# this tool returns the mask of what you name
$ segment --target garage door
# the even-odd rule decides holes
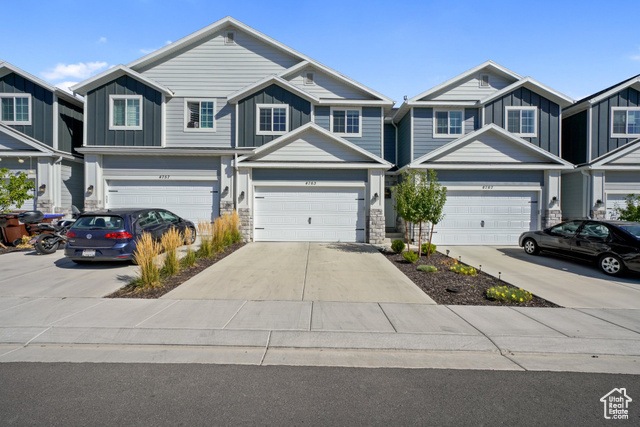
[[[517,245],[519,236],[522,232],[537,229],[537,192],[455,191],[449,190],[444,210],[445,216],[444,220],[436,226],[433,241],[437,244],[460,245]]]
[[[169,182],[155,181],[132,181],[110,180],[108,184],[106,205],[110,208],[159,208],[166,209],[182,217],[197,223],[198,220],[211,220],[218,216],[219,211],[218,186],[217,181],[173,181]]]
[[[257,187],[255,192],[254,215],[254,241],[310,241],[333,242],[365,242],[364,201],[364,188],[321,188]]]

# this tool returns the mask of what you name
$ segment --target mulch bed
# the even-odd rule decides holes
[[[0,246],[0,255],[13,252],[26,250],[27,249],[18,248],[14,246],[8,245],[6,245],[6,248],[4,248]]]
[[[437,253],[431,255],[428,261],[424,255],[414,264],[407,262],[401,255],[390,252],[382,252],[388,259],[430,297],[439,304],[454,305],[520,306],[533,307],[560,307],[553,303],[534,295],[531,301],[520,303],[490,300],[485,296],[488,289],[494,286],[512,285],[480,271],[477,277],[466,276],[448,270],[454,264],[455,260],[443,254]],[[434,265],[439,271],[431,273],[416,270],[419,265]]]
[[[194,265],[180,271],[175,275],[167,277],[163,277],[161,285],[157,287],[148,289],[139,289],[131,285],[127,285],[115,292],[106,296],[106,298],[131,298],[156,299],[169,292],[207,268],[244,246],[246,244],[241,242],[233,244],[211,258],[204,258],[198,259]]]

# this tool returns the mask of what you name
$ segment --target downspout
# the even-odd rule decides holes
[[[584,215],[587,219],[591,219],[591,215],[590,217],[589,212],[590,211],[589,206],[591,206],[591,175],[587,173],[583,170],[580,170],[581,174],[587,178],[587,182],[586,191],[587,193],[585,198],[585,202],[583,205],[583,211]]]
[[[238,153],[236,152],[234,153],[233,170],[233,203],[234,209],[238,214],[237,197],[237,186],[238,181],[237,170],[237,163]]]

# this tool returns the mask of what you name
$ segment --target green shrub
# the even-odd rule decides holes
[[[418,255],[417,253],[410,250],[411,251],[404,252],[402,255],[406,261],[407,261],[413,264],[414,263],[418,260]]]
[[[435,266],[429,265],[421,265],[417,267],[417,270],[425,272],[437,272],[437,268]]]
[[[507,286],[495,286],[487,290],[486,295],[488,299],[503,301],[514,302],[525,302],[533,299],[533,297],[531,293],[520,288],[516,288]]]
[[[477,275],[477,270],[473,267],[469,266],[465,266],[461,264],[454,264],[454,265],[450,267],[450,271],[452,271],[458,274],[462,274],[467,276],[476,277]]]
[[[391,249],[397,254],[402,253],[405,247],[405,243],[401,240],[397,239],[392,242]]]
[[[436,246],[435,244],[431,244],[429,247],[429,243],[423,243],[421,247],[421,250],[422,254],[426,255],[430,255],[436,252]]]

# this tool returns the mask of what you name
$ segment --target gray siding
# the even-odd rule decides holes
[[[10,73],[0,78],[0,93],[10,93],[31,94],[31,125],[11,125],[11,127],[51,147],[53,146],[53,93],[50,91],[14,73]]]
[[[362,107],[362,137],[341,137],[368,151],[377,156],[381,156],[382,138],[382,109],[379,107]],[[315,119],[315,123],[324,128],[330,131],[330,106],[315,107],[314,113]]]
[[[632,88],[627,88],[608,98],[592,106],[592,148],[590,161],[607,153],[637,138],[611,138],[611,107],[623,107],[627,106],[636,107],[640,107],[640,92]]]
[[[396,163],[396,129],[393,125],[389,124],[384,124],[384,159],[394,164]]]
[[[414,108],[414,160],[458,138],[446,138],[434,137],[433,118],[434,112],[434,108]],[[464,109],[464,133],[467,134],[477,130],[479,125],[479,110],[474,108]]]
[[[24,163],[19,163],[18,159],[13,157],[3,157],[0,163],[0,168],[7,168],[11,174],[20,173],[20,172],[27,173],[29,169],[36,170],[37,172],[37,166],[38,162],[36,158],[32,158],[30,165],[29,159],[26,159]]]
[[[105,176],[145,176],[157,174],[187,176],[203,176],[218,177],[220,169],[220,157],[169,156],[103,156],[103,172]]]
[[[304,90],[304,91],[320,98],[335,99],[375,99],[372,95],[348,85],[332,76],[314,69],[311,67],[307,70],[303,70],[287,78],[290,82]],[[314,84],[309,85],[304,83],[304,77],[307,71],[314,72]]]
[[[400,168],[407,164],[411,162],[411,112],[408,112],[400,121],[398,124],[398,159],[397,166]]]
[[[562,120],[562,158],[574,164],[579,164],[586,163],[588,154],[588,109]]]
[[[505,116],[505,106],[533,106],[537,107],[537,137],[533,138],[524,137],[524,139],[550,152],[555,155],[559,155],[560,125],[560,109],[559,105],[525,88],[521,87],[486,105],[485,108],[485,124],[489,124],[493,123],[506,129]]]
[[[84,206],[84,167],[82,163],[63,161],[61,167],[61,176],[62,180],[61,193],[61,208],[70,209],[71,205],[75,205],[78,209],[82,210]]]
[[[277,85],[274,84],[238,102],[238,143],[239,147],[258,147],[268,143],[281,135],[256,135],[257,129],[256,104],[285,104],[289,106],[289,132],[309,122],[311,115],[311,104],[307,101]]]
[[[5,133],[0,132],[0,157],[3,150],[9,150],[32,151],[39,151],[34,148],[5,134]],[[0,164],[0,168],[4,167],[2,162]]]
[[[447,101],[454,100],[479,100],[487,97],[513,83],[515,79],[482,70],[476,74],[468,77],[462,81],[455,84],[455,86],[445,88],[438,92],[422,99],[423,100],[443,100]],[[479,82],[479,78],[481,74],[488,74],[490,87],[480,87]]]
[[[583,208],[585,203],[584,198],[584,185],[585,177],[579,172],[573,172],[575,173],[562,174],[561,179],[561,206],[563,218],[579,218],[583,216]]]
[[[83,142],[83,108],[70,103],[60,98],[58,100],[58,149],[69,153],[73,153],[75,149],[81,147]]]
[[[632,193],[640,195],[640,174],[635,171],[607,171],[605,179],[605,190],[610,191],[614,190],[628,192],[627,195]]]
[[[154,89],[128,76],[122,76],[117,79],[88,93],[86,100],[86,108],[88,108],[87,145],[92,146],[161,146],[162,112],[162,94]],[[142,130],[109,130],[109,95],[143,95]]]
[[[235,106],[228,104],[225,98],[199,98],[201,99],[214,99],[216,109],[214,118],[215,122],[215,131],[205,131],[199,130],[193,131],[185,131],[185,98],[171,98],[166,103],[166,147],[231,147],[235,141]],[[198,98],[188,98],[197,100]]]
[[[253,181],[305,181],[309,180],[314,181],[351,181],[355,183],[367,182],[368,173],[367,170],[345,170],[323,169],[259,169],[257,168],[252,170],[252,177]]]
[[[544,175],[543,171],[536,171],[516,170],[512,171],[504,170],[440,170],[437,174],[438,181],[443,184],[458,185],[475,185],[479,184],[484,185],[527,185],[538,184],[543,185],[544,181]]]

